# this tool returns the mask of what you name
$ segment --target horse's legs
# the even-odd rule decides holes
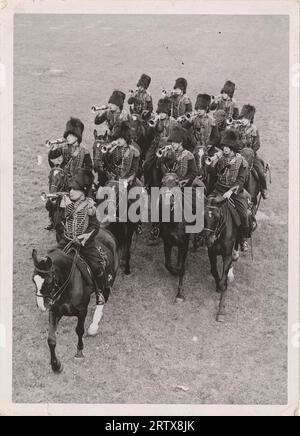
[[[130,275],[131,274],[130,265],[131,255],[131,251],[132,239],[134,231],[134,227],[129,224],[127,225],[126,226],[127,230],[125,233],[126,242],[125,243],[125,273],[126,275]]]
[[[78,316],[78,320],[76,328],[76,333],[78,337],[77,352],[75,356],[75,358],[82,359],[80,358],[84,358],[83,351],[84,345],[83,345],[84,325],[87,313],[87,310],[82,310]]]
[[[179,281],[178,290],[176,298],[176,302],[182,302],[186,299],[185,298],[183,294],[183,282],[185,274],[185,268],[186,260],[188,252],[188,243],[183,246],[185,247],[179,247],[178,252],[178,261],[179,277]]]
[[[56,313],[51,310],[50,309],[49,316],[49,326],[48,341],[48,345],[50,350],[51,358],[51,365],[53,372],[57,373],[61,373],[63,369],[63,366],[59,360],[57,359],[55,351],[56,345],[56,334],[58,323],[60,318]]]
[[[221,294],[220,299],[219,308],[217,316],[217,321],[219,322],[223,322],[226,314],[225,308],[226,308],[225,302],[228,288],[227,286],[228,282],[228,273],[231,267],[232,263],[232,257],[231,253],[222,256],[223,260],[223,271],[221,279],[219,283],[218,289]]]
[[[165,262],[165,266],[168,271],[173,275],[178,276],[178,270],[172,266],[171,258],[172,252],[172,245],[168,239],[166,238],[164,238],[164,244]]]
[[[99,324],[102,318],[103,314],[103,312],[104,304],[98,304],[96,307],[93,317],[93,320],[89,328],[88,329],[88,335],[91,336],[95,336],[98,334],[99,328]]]
[[[217,256],[215,252],[214,251],[213,247],[208,249],[208,254],[210,262],[211,269],[211,273],[213,276],[215,280],[216,284],[216,289],[218,292],[218,288],[220,280],[219,273],[217,267]]]

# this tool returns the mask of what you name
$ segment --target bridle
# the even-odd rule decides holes
[[[215,241],[218,240],[226,226],[226,221],[222,218],[224,218],[222,214],[220,212],[220,216],[219,216],[217,225],[215,229],[211,229],[206,227],[203,229],[203,233],[205,231],[211,234],[215,239]],[[209,206],[205,206],[210,210],[212,209],[215,210],[217,209],[220,210],[220,207],[208,205]]]
[[[36,297],[45,298],[50,301],[49,302],[50,307],[56,304],[62,296],[64,292],[68,286],[70,282],[75,269],[77,260],[79,255],[79,250],[71,247],[73,240],[71,240],[63,250],[67,255],[72,249],[75,253],[69,275],[63,284],[59,286],[54,270],[52,265],[51,270],[43,270],[37,267],[35,267],[34,273],[46,274],[51,276],[51,280],[46,285],[51,288],[49,295],[44,295],[36,291],[35,293]]]

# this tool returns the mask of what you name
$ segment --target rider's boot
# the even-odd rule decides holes
[[[241,251],[245,253],[248,252],[249,248],[248,241],[247,241],[249,233],[249,228],[247,227],[242,227],[240,230],[241,237],[240,248],[241,246]]]

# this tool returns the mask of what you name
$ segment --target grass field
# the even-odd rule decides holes
[[[114,403],[283,404],[287,402],[287,338],[288,154],[288,18],[279,16],[99,16],[20,15],[15,17],[14,51],[14,332],[13,355],[13,398],[15,402]],[[254,263],[249,256],[240,259],[235,269],[236,281],[230,286],[227,321],[217,325],[215,318],[218,302],[206,252],[202,249],[189,255],[184,304],[175,306],[176,280],[164,269],[162,248],[148,248],[145,243],[146,235],[135,239],[133,246],[132,274],[129,278],[120,273],[105,312],[99,337],[85,339],[85,361],[80,363],[74,360],[76,344],[75,319],[63,319],[59,327],[57,351],[66,369],[60,376],[52,375],[47,344],[47,316],[39,313],[35,306],[34,289],[31,280],[32,269],[31,252],[34,247],[42,254],[55,243],[54,236],[45,230],[47,215],[39,195],[47,186],[48,169],[46,148],[41,146],[46,139],[61,137],[67,120],[71,115],[80,117],[85,123],[84,144],[91,148],[93,139],[93,117],[90,111],[91,104],[105,104],[114,87],[126,91],[134,87],[142,71],[152,75],[151,92],[156,103],[162,89],[172,87],[176,77],[183,76],[189,81],[188,92],[194,102],[198,91],[217,95],[225,80],[230,79],[237,83],[236,96],[239,104],[252,103],[257,107],[256,122],[262,138],[262,156],[271,163],[273,178],[270,188],[270,199],[262,203],[258,229],[254,236]]]

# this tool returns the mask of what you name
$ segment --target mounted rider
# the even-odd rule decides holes
[[[217,96],[211,104],[210,107],[211,110],[224,110],[226,114],[227,119],[231,118],[234,119],[238,119],[239,111],[236,100],[233,97],[235,90],[235,83],[229,80],[227,80],[224,85],[221,91],[220,95]]]
[[[136,114],[141,115],[143,119],[148,119],[153,111],[153,106],[152,97],[148,89],[151,82],[151,77],[146,74],[142,74],[138,82],[136,91],[133,91],[128,100],[129,105],[131,114]]]
[[[139,167],[140,153],[136,145],[132,143],[130,124],[128,121],[118,121],[118,128],[113,137],[113,141],[110,145],[108,151],[110,155],[110,179],[121,180],[125,180],[128,186],[140,186],[141,184],[137,178],[137,174]]]
[[[241,122],[238,126],[238,130],[240,145],[240,149],[248,148],[252,149],[254,153],[253,160],[253,167],[257,174],[260,182],[261,194],[263,199],[267,199],[268,197],[266,176],[265,169],[265,164],[263,160],[256,154],[260,148],[260,137],[259,132],[257,128],[254,124],[254,119],[256,108],[249,104],[243,105],[239,118]]]
[[[181,186],[189,187],[192,186],[194,181],[197,176],[197,169],[194,156],[186,147],[188,139],[188,133],[182,126],[175,125],[172,129],[168,138],[169,147],[168,145],[159,160],[159,166],[160,164],[162,174],[164,175],[168,172],[175,172],[177,175]]]
[[[96,290],[96,299],[97,305],[105,304],[103,295],[109,295],[109,286],[105,271],[105,261],[104,254],[96,247],[95,238],[99,230],[100,226],[96,216],[96,209],[93,200],[86,197],[91,188],[93,181],[93,174],[90,172],[79,172],[72,180],[70,184],[70,194],[63,197],[60,207],[65,209],[64,218],[64,226],[65,230],[61,239],[56,247],[62,250],[73,246],[79,250],[79,254],[87,263],[90,267],[97,285]]]
[[[187,113],[192,112],[192,104],[191,100],[186,93],[188,84],[186,79],[182,77],[176,79],[172,93],[170,94],[171,106],[171,111],[170,115],[176,119],[181,116],[185,115]]]
[[[89,151],[85,147],[81,145],[82,141],[82,136],[84,129],[84,125],[80,119],[76,118],[71,118],[66,124],[66,128],[63,136],[67,142],[67,148],[63,147],[64,161],[64,169],[68,172],[70,179],[73,178],[79,169],[85,169],[89,171],[93,171],[93,164],[91,156]]]
[[[62,147],[52,146],[48,153],[48,162],[51,170],[59,169],[63,169],[65,164],[63,151]],[[49,216],[49,224],[44,228],[47,230],[53,230],[55,227],[55,213],[57,209],[57,198],[48,199],[45,206]],[[50,171],[49,180],[49,192],[52,193],[50,184],[51,184],[50,178],[52,173]]]
[[[97,114],[94,121],[96,125],[100,125],[106,123],[108,130],[108,134],[110,135],[115,124],[119,119],[125,119],[128,115],[123,109],[126,96],[123,92],[118,90],[114,90],[108,101],[108,105],[106,110],[104,112]]]
[[[248,162],[238,153],[239,145],[237,132],[231,129],[227,129],[222,135],[221,144],[223,151],[223,155],[216,163],[216,164],[209,167],[210,172],[215,173],[216,177],[216,182],[213,190],[209,195],[209,197],[223,196],[223,197],[229,199],[231,196],[241,221],[240,231],[241,243],[241,250],[245,252],[248,251],[248,244],[247,239],[249,236],[249,228],[248,205],[247,199],[243,191],[244,185],[246,181],[248,173]]]

